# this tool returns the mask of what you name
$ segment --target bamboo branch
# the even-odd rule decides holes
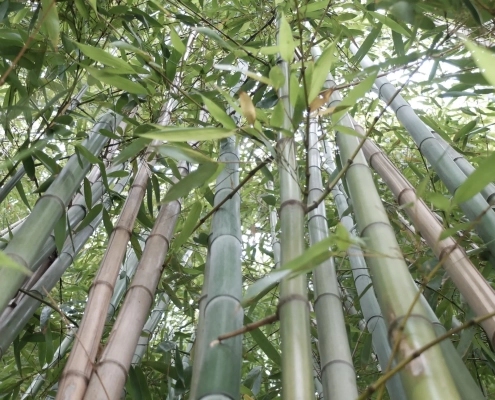
[[[266,325],[269,325],[279,320],[278,314],[273,314],[261,320],[248,324],[237,330],[221,335],[215,340],[210,343],[210,347],[216,346],[221,343],[221,341],[249,332]]]

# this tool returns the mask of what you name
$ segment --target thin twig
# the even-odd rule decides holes
[[[273,314],[261,320],[248,324],[237,330],[218,336],[218,338],[210,343],[210,347],[216,346],[224,340],[246,333],[254,330],[260,327],[271,324],[279,320],[278,314]]]

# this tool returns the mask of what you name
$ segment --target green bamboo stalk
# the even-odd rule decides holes
[[[452,159],[447,154],[442,144],[434,138],[430,130],[416,114],[412,108],[401,95],[397,95],[390,105],[396,114],[397,118],[411,135],[419,149],[431,165],[451,194],[454,194],[458,187],[466,180],[466,176]],[[490,262],[495,263],[495,214],[481,194],[479,193],[459,206],[470,221],[476,221],[475,230],[484,242],[491,255]],[[381,99],[388,102],[392,99],[396,92],[396,88],[384,77],[379,77],[375,81]],[[365,56],[361,61],[361,67],[366,68],[374,66],[369,57]],[[350,49],[354,54],[358,51],[357,47],[351,43]]]
[[[313,270],[313,277],[315,292],[315,299],[314,304],[316,315],[323,390],[324,398],[338,400],[355,399],[358,395],[356,377],[351,355],[335,267],[333,258],[329,258]],[[310,125],[308,143],[309,170],[310,174],[308,204],[312,204],[323,194],[323,186],[320,167],[320,155],[318,145],[318,121],[312,120]],[[322,201],[316,209],[310,212],[308,221],[310,238],[310,244],[313,245],[328,237],[328,223],[326,215],[325,205]]]
[[[38,254],[47,238],[64,212],[69,202],[91,166],[89,161],[74,154],[70,159],[47,191],[38,201],[33,210],[14,237],[5,248],[5,253],[15,261],[31,270],[34,263],[38,258]],[[0,313],[4,310],[9,302],[14,296],[26,277],[22,272],[0,266]],[[122,118],[109,113],[101,117],[93,129],[93,134],[83,142],[83,146],[94,155],[98,155],[109,138],[97,133],[100,129],[108,129],[112,131],[120,122]]]
[[[350,263],[357,293],[367,328],[372,336],[372,344],[382,370],[385,370],[392,353],[390,345],[387,339],[388,333],[376,295],[372,286],[372,281],[361,248],[353,243],[347,251]],[[355,234],[355,222],[350,214],[345,214],[349,207],[345,190],[341,181],[339,183],[332,189],[331,193],[334,199],[336,205],[340,220],[349,233]],[[406,399],[406,395],[399,375],[396,375],[386,382],[386,386],[391,399],[398,400]],[[323,140],[325,160],[324,167],[330,177],[336,169],[332,154],[332,150],[329,142]]]
[[[401,361],[412,351],[434,340],[436,336],[432,326],[426,316],[426,312],[421,304],[415,302],[417,288],[411,280],[407,266],[402,255],[393,230],[375,187],[371,172],[361,151],[359,151],[345,175],[359,230],[368,247],[367,263],[370,269],[379,303],[389,332],[389,337],[394,346],[398,345],[396,360]],[[401,376],[408,399],[428,398],[433,399],[459,399],[460,397],[439,346],[434,346],[415,360],[416,364],[410,364],[409,368],[401,370]],[[359,142],[357,137],[336,132],[337,143],[343,160],[349,160],[358,147]],[[348,114],[345,114],[338,123],[354,130],[354,126]],[[339,92],[333,91],[329,107],[337,106],[341,100]],[[325,83],[325,88],[336,87],[335,83],[329,73],[328,79]],[[403,331],[399,328],[412,305],[412,312],[405,323]]]
[[[201,357],[194,362],[200,362],[197,390],[194,399],[211,398],[239,398],[240,388],[242,347],[242,336],[237,336],[226,340],[215,346],[209,344],[223,333],[239,329],[243,324],[243,309],[240,305],[242,294],[241,249],[240,197],[238,193],[219,208],[213,217],[208,252],[208,267],[207,296],[204,308],[204,323],[201,338],[203,347]],[[226,162],[225,167],[218,177],[216,182],[215,205],[228,196],[239,183],[239,164],[238,151],[234,136],[220,141],[220,151],[219,162]]]
[[[284,399],[291,400],[310,399],[314,398],[314,386],[312,374],[311,337],[309,327],[309,311],[307,297],[307,286],[306,277],[304,274],[292,279],[285,279],[280,282],[279,310],[282,358],[282,393]],[[306,207],[301,200],[301,193],[297,175],[296,145],[293,137],[285,137],[280,133],[277,144],[278,164],[280,180],[281,203],[280,208],[281,232],[280,236],[281,262],[282,267],[290,261],[304,253],[304,220]],[[279,58],[278,64],[285,77],[284,85],[279,89],[279,97],[284,106],[284,130],[293,131],[292,122],[293,108],[290,103],[289,88],[290,71],[288,63]],[[284,15],[279,15],[277,19],[278,29],[280,30],[281,19]],[[277,39],[280,43],[280,31]]]
[[[102,212],[98,216],[85,227],[74,235],[72,239],[68,238],[60,254],[45,273],[30,289],[33,294],[40,298],[46,298],[45,289],[49,292],[53,289],[63,274],[73,261],[84,246],[102,220]],[[8,315],[0,321],[0,360],[5,353],[10,345],[31,318],[34,313],[41,303],[33,297],[24,295]],[[126,185],[128,178],[122,178],[116,184],[113,189],[114,192],[120,193]],[[107,209],[111,206],[111,201],[108,196],[103,203]]]
[[[449,237],[443,240],[438,239],[444,231],[443,227],[423,201],[417,198],[415,189],[395,167],[384,153],[371,141],[367,140],[363,147],[364,154],[371,167],[375,169],[390,189],[401,206],[409,205],[404,209],[438,259],[443,261],[443,266],[459,291],[477,316],[483,316],[495,311],[495,291],[468,258],[465,253],[453,238]],[[493,346],[495,342],[495,316],[484,320],[481,324]],[[355,125],[357,132],[364,134],[364,130],[360,126]]]
[[[440,142],[445,149],[448,155],[450,156],[460,169],[466,176],[466,177],[470,175],[475,171],[475,167],[463,156],[459,153],[446,141],[435,131],[431,130],[431,132],[436,139]],[[481,192],[482,195],[489,204],[495,205],[495,184],[489,183]]]
[[[84,395],[84,399],[119,399],[125,384],[127,376],[134,354],[151,306],[154,299],[157,286],[162,273],[163,265],[181,208],[181,200],[174,200],[162,206],[146,243],[139,265],[113,327],[101,357],[93,371]],[[181,162],[178,167],[182,176],[188,175],[187,163]]]

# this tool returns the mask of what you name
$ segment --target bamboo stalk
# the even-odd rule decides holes
[[[39,252],[42,248],[46,239],[64,212],[70,200],[82,181],[91,166],[90,162],[82,157],[80,161],[75,153],[67,163],[55,180],[42,197],[38,201],[27,219],[5,249],[5,253],[18,263],[29,269],[33,269],[33,263],[37,260]],[[9,302],[14,296],[25,279],[25,274],[17,270],[0,267],[0,313],[4,310]],[[108,141],[108,137],[96,133],[101,129],[106,128],[114,129],[123,117],[105,114],[93,128],[94,133],[88,139],[83,142],[83,146],[90,152],[95,155],[99,154],[104,145]]]
[[[83,398],[88,399],[119,399],[121,395],[138,341],[147,318],[162,271],[163,265],[181,208],[180,200],[176,200],[163,205],[157,217],[154,226],[146,242],[142,257],[123,304],[101,357],[92,374]],[[179,163],[179,169],[183,177],[188,174],[186,163]]]
[[[388,334],[386,325],[382,315],[381,309],[372,286],[372,281],[361,248],[353,243],[347,251],[351,267],[357,293],[367,328],[372,336],[372,344],[382,370],[385,371],[392,352],[388,340]],[[343,185],[341,181],[332,189],[331,193],[334,199],[341,222],[350,234],[355,234],[355,224],[351,214],[345,214],[349,206]],[[406,395],[399,375],[397,374],[385,383],[391,399],[398,400],[406,399]],[[325,160],[324,167],[330,177],[336,169],[332,154],[332,150],[328,141],[323,141]]]
[[[439,260],[444,260],[443,265],[447,273],[476,315],[481,316],[491,313],[495,310],[495,291],[471,262],[463,250],[453,238],[449,237],[443,240],[439,240],[440,235],[444,232],[443,226],[439,223],[425,203],[417,197],[415,189],[395,167],[381,150],[372,142],[368,139],[363,146],[364,154],[371,167],[375,169],[390,189],[401,206],[408,205],[404,209]],[[482,325],[491,343],[495,345],[495,317],[483,320]],[[355,125],[357,133],[363,133],[361,126]]]
[[[366,261],[370,269],[377,296],[389,333],[389,337],[393,344],[398,346],[396,357],[397,363],[406,358],[409,353],[434,340],[436,336],[421,304],[415,303],[417,288],[411,280],[407,266],[402,255],[394,233],[375,187],[371,172],[360,149],[353,160],[345,175],[359,230],[369,249],[370,254],[366,256]],[[460,397],[439,346],[434,346],[424,353],[405,369],[401,370],[401,375],[407,396],[411,399],[427,398],[434,399],[459,399]],[[350,160],[358,148],[359,142],[356,137],[336,132],[336,137],[342,160]],[[335,90],[330,97],[329,107],[337,106],[341,100],[339,92]],[[346,113],[338,124],[354,129],[350,116]],[[329,88],[337,86],[330,73],[324,87]],[[313,56],[320,56],[316,50],[312,49]],[[408,317],[404,324],[403,318],[407,315]],[[403,323],[405,328],[400,329]]]
[[[315,299],[314,304],[316,316],[324,398],[339,400],[355,399],[358,395],[355,373],[347,333],[335,267],[333,258],[329,258],[313,270],[313,277],[315,292]],[[310,174],[308,204],[311,204],[320,197],[323,192],[323,186],[320,167],[320,155],[318,145],[318,121],[312,120],[310,125],[308,143],[309,170]],[[308,221],[310,238],[310,244],[313,245],[328,237],[328,224],[324,202],[320,203],[316,209],[310,212]]]
[[[50,292],[57,283],[60,278],[76,257],[102,220],[102,212],[93,221],[73,236],[73,240],[67,239],[62,251],[46,272],[32,287],[30,291],[40,298],[45,298],[46,294],[45,290]],[[35,298],[28,296],[23,296],[9,314],[5,318],[0,321],[0,359],[10,345],[33,315],[40,303]],[[115,192],[120,193],[127,183],[128,178],[121,178],[114,187]],[[109,208],[111,204],[110,198],[106,198],[104,202],[105,207]]]
[[[162,142],[154,139],[150,144],[141,162],[121,213],[109,240],[108,246],[90,291],[86,308],[79,331],[78,338],[71,352],[60,381],[56,399],[60,400],[69,396],[73,399],[82,399],[90,379],[99,343],[103,333],[105,317],[119,271],[119,267],[123,259],[126,247],[131,235],[133,226],[146,190],[149,171],[148,165],[152,166],[157,161],[154,157],[149,161],[155,147]],[[165,126],[170,123],[172,109],[179,103],[176,99],[171,98],[162,108],[158,123]],[[172,85],[176,87],[181,82],[181,75],[177,74]],[[195,37],[191,34],[189,41]],[[187,58],[187,52],[183,59]]]
[[[242,352],[242,339],[241,335],[222,341],[218,346],[209,346],[210,343],[222,334],[239,329],[243,324],[243,309],[240,305],[242,293],[241,248],[240,196],[237,192],[233,197],[222,205],[213,216],[208,251],[208,281],[203,284],[207,286],[207,296],[204,307],[203,330],[201,337],[203,349],[199,359],[194,361],[200,363],[197,387],[195,399],[211,396],[227,396],[231,398],[238,398],[240,391]],[[239,183],[239,164],[238,151],[235,137],[221,140],[219,162],[226,162],[225,167],[218,177],[216,183],[215,206],[231,193]]]
[[[310,399],[314,397],[314,385],[312,373],[311,338],[309,327],[309,310],[307,298],[307,284],[305,275],[301,275],[292,279],[283,279],[280,284],[279,311],[282,358],[282,394],[284,399],[291,400]],[[280,208],[281,232],[280,236],[281,262],[282,267],[291,260],[301,255],[304,251],[304,230],[305,204],[302,203],[297,171],[296,146],[293,137],[284,137],[280,134],[277,142],[278,168],[279,169],[281,202]],[[278,63],[285,77],[284,85],[279,89],[279,97],[284,106],[284,130],[293,131],[292,122],[293,109],[290,103],[289,88],[290,71],[288,63],[279,58]],[[279,30],[282,16],[278,15],[277,24]],[[279,32],[277,42],[281,41]]]
[[[436,132],[432,130],[430,131],[436,139],[440,142],[445,149],[448,155],[450,156],[460,169],[466,176],[466,177],[473,173],[475,169],[471,163],[463,156],[459,153]],[[489,183],[481,192],[481,193],[487,202],[495,206],[495,183]]]
[[[411,135],[419,149],[431,165],[451,194],[454,194],[458,187],[466,180],[466,176],[452,159],[447,154],[442,144],[434,138],[430,130],[416,114],[412,108],[402,96],[397,95],[391,103],[391,107],[396,114],[397,118]],[[470,221],[476,221],[475,230],[484,242],[491,255],[490,262],[495,264],[495,211],[491,210],[482,195],[478,193],[474,197],[459,205]],[[380,97],[388,102],[396,92],[395,87],[384,77],[380,77],[375,81]],[[374,66],[369,57],[365,56],[361,61],[361,67],[366,68]],[[355,45],[351,44],[350,48],[353,53],[359,51]]]

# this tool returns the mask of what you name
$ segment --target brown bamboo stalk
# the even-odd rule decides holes
[[[180,200],[176,200],[168,203],[162,207],[147,241],[143,254],[134,278],[126,296],[118,317],[114,325],[107,344],[90,380],[84,398],[88,400],[99,399],[105,400],[110,399],[120,399],[122,392],[137,344],[148,315],[162,271],[163,265],[181,208]],[[184,162],[179,167],[183,176],[189,173]]]
[[[444,260],[443,266],[458,289],[477,316],[483,316],[495,312],[495,292],[477,269],[471,262],[465,252],[451,236],[442,240],[438,239],[444,231],[443,227],[423,201],[417,197],[415,189],[386,156],[373,142],[367,140],[362,148],[368,162],[381,177],[392,192],[400,205],[405,205],[404,209],[413,222],[415,226],[439,260]],[[491,317],[480,323],[490,339],[491,343],[495,346],[495,317]],[[355,123],[356,132],[364,135],[364,129]]]
[[[90,290],[83,318],[73,347],[61,378],[56,399],[82,399],[91,375],[99,344],[102,336],[108,308],[119,272],[142,200],[146,191],[149,172],[146,160],[152,151],[150,147],[139,168],[117,223],[114,228],[110,237],[107,249],[101,263],[97,274]],[[153,158],[149,164],[155,163]]]

